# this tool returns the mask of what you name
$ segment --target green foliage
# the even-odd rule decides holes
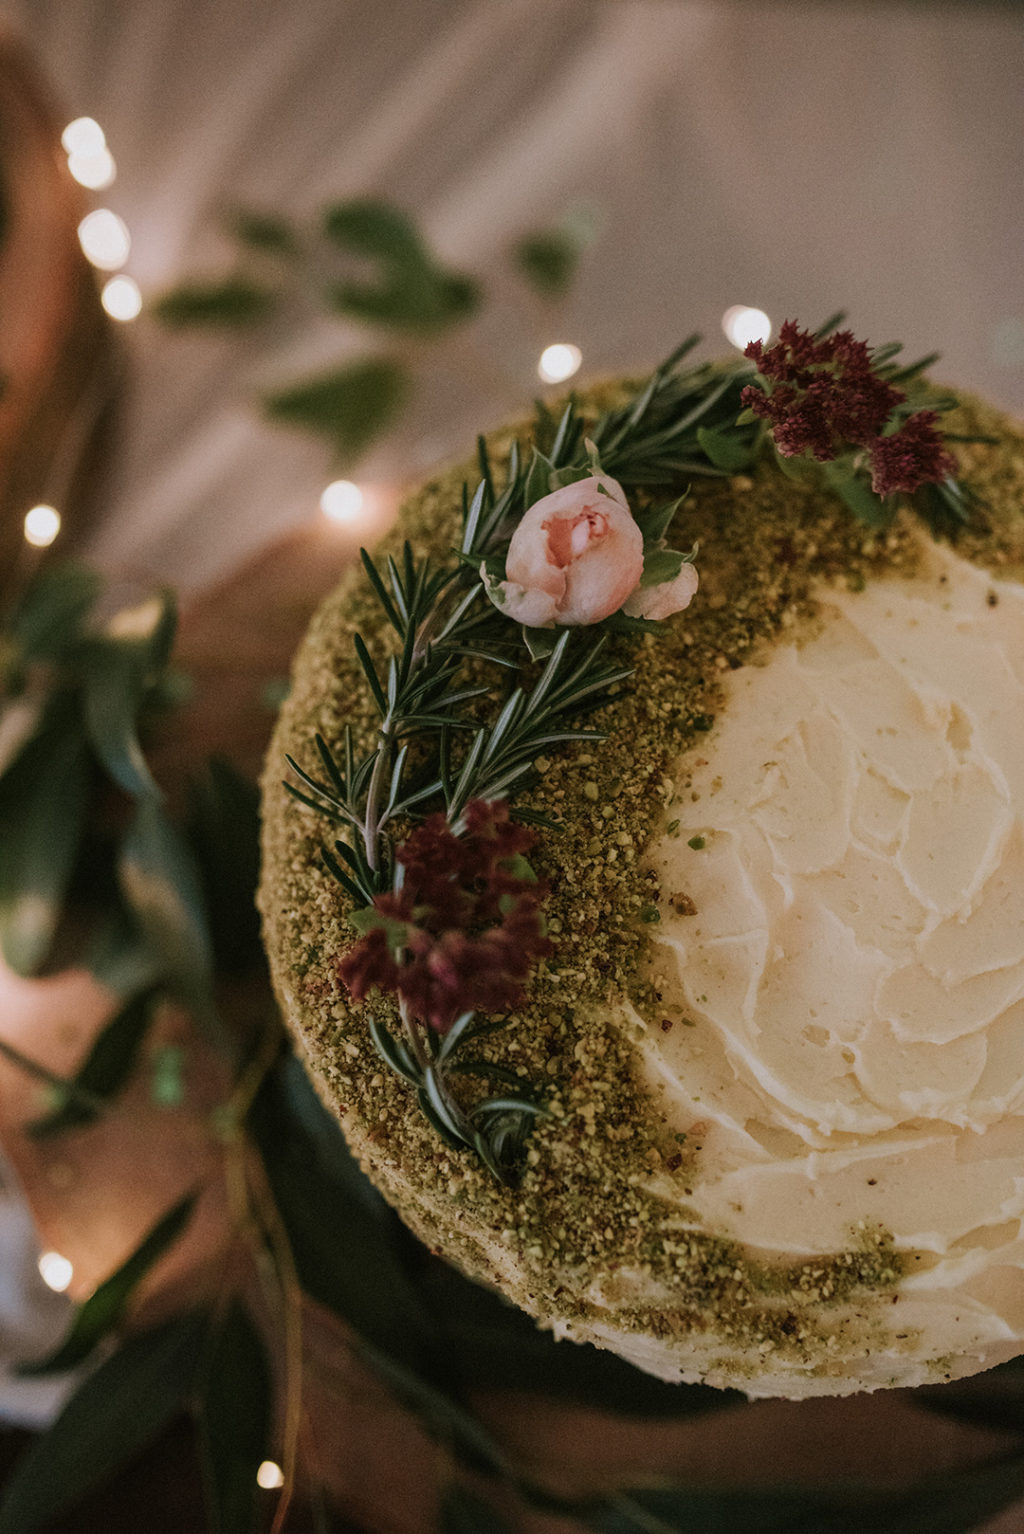
[[[514,1534],[512,1527],[504,1517],[500,1515],[491,1504],[459,1484],[453,1483],[446,1488],[439,1514],[438,1534]]]
[[[513,260],[521,275],[542,298],[551,299],[563,297],[575,279],[580,259],[595,239],[598,229],[598,220],[591,208],[580,207],[570,210],[553,226],[527,234],[513,246]]]
[[[255,902],[259,871],[259,793],[257,787],[221,758],[210,758],[201,774],[190,783],[186,832],[199,869],[216,969],[226,975],[240,975],[263,964],[258,911]]]
[[[82,638],[87,617],[101,590],[101,580],[97,572],[75,561],[67,561],[41,569],[15,609],[10,626],[11,638],[23,661],[62,661]]]
[[[148,767],[138,737],[138,720],[144,699],[167,666],[176,627],[176,607],[170,592],[164,592],[135,609],[142,632],[136,635],[104,634],[89,642],[83,669],[83,711],[86,730],[93,750],[113,779],[129,794],[137,798],[161,796]]]
[[[25,1454],[8,1480],[0,1510],[0,1534],[35,1534],[122,1468],[182,1412],[191,1390],[207,1318],[203,1313],[192,1312],[131,1338],[96,1369],[70,1399],[53,1425]]]
[[[249,208],[238,208],[228,219],[229,230],[243,247],[252,251],[291,260],[301,253],[301,240],[292,222],[283,216],[272,212]]]
[[[333,444],[336,457],[342,465],[352,462],[391,424],[409,394],[410,382],[406,369],[396,359],[368,358],[337,369],[332,370],[269,396],[264,401],[265,410],[270,419],[286,424],[300,426],[324,436]]]
[[[4,851],[0,863],[0,945],[5,961],[19,975],[33,975],[42,967],[52,944],[63,909],[65,897],[85,831],[90,772],[89,754],[83,734],[71,711],[61,701],[49,711],[42,727],[26,744],[0,780],[0,834]]]
[[[113,1097],[125,1085],[135,1065],[140,1047],[154,1017],[161,987],[154,985],[130,997],[97,1034],[82,1064],[72,1079],[72,1087],[80,1091],[68,1090],[50,1113],[26,1125],[26,1132],[36,1138],[44,1138],[93,1121],[98,1115],[101,1105]]]
[[[192,327],[238,330],[255,324],[266,318],[276,306],[277,296],[272,288],[243,276],[233,276],[204,283],[185,283],[165,294],[153,304],[153,312],[168,328],[177,329]]]
[[[478,306],[481,297],[478,285],[464,274],[448,271],[433,257],[411,219],[395,207],[372,199],[357,199],[329,207],[324,214],[324,231],[333,244],[350,254],[376,264],[376,280],[348,277],[330,286],[329,298],[336,310],[365,323],[401,330],[433,333],[466,319]]]
[[[208,1347],[205,1364],[197,1384],[197,1425],[206,1499],[208,1534],[251,1534],[256,1525],[257,1471],[267,1453],[273,1409],[273,1378],[266,1348],[248,1313],[238,1300],[234,1298]]]
[[[715,467],[733,473],[747,467],[751,463],[753,455],[750,444],[737,440],[734,434],[704,427],[697,427],[697,439],[711,464]]]
[[[443,1345],[394,1249],[394,1215],[353,1165],[337,1124],[327,1115],[296,1059],[286,1058],[268,1078],[254,1106],[250,1122],[290,1242],[303,1290],[342,1318],[366,1341],[386,1353],[393,1353],[434,1381],[448,1377]]]
[[[137,803],[134,816],[119,846],[116,870],[123,895],[149,947],[157,957],[164,982],[199,1016],[208,1015],[212,1000],[213,958],[200,877],[190,846],[157,801],[144,798]]]
[[[19,1373],[35,1376],[64,1372],[84,1362],[101,1342],[119,1325],[138,1286],[159,1260],[174,1244],[189,1222],[197,1197],[191,1193],[184,1197],[156,1222],[133,1253],[109,1276],[77,1310],[68,1335],[53,1353],[34,1363],[21,1366]]]

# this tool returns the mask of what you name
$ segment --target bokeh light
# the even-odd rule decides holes
[[[136,318],[142,310],[142,296],[138,285],[132,277],[120,274],[111,278],[105,283],[101,293],[101,302],[106,313],[115,320],[127,322]]]
[[[64,1256],[54,1251],[45,1251],[38,1259],[38,1269],[46,1285],[56,1292],[64,1292],[70,1284],[73,1276],[73,1267],[71,1262]]]
[[[131,246],[129,231],[124,221],[109,209],[98,209],[84,217],[78,227],[80,245],[86,257],[93,265],[102,270],[116,270],[127,260]]]
[[[538,364],[538,374],[543,381],[549,383],[558,383],[566,380],[577,372],[582,362],[582,353],[578,347],[570,343],[556,343],[545,348],[540,357]]]
[[[363,491],[357,484],[348,480],[337,480],[329,484],[324,490],[320,498],[320,507],[325,516],[330,520],[337,523],[346,523],[354,521],[364,509],[365,499]]]
[[[771,333],[771,321],[765,312],[757,308],[743,305],[734,305],[726,310],[722,318],[722,328],[727,338],[733,346],[742,351],[754,340],[767,340]]]
[[[42,548],[49,547],[59,534],[61,523],[61,516],[55,508],[46,504],[38,504],[29,510],[25,517],[23,527],[25,540],[34,547]]]

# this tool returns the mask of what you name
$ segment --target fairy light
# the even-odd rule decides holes
[[[259,1466],[256,1476],[257,1484],[263,1489],[274,1489],[282,1487],[285,1479],[282,1469],[275,1461],[265,1460]]]
[[[582,362],[582,353],[578,347],[570,343],[556,343],[545,348],[540,357],[537,369],[540,378],[546,383],[558,383],[566,380],[577,372]]]
[[[124,274],[112,277],[104,284],[101,294],[101,302],[104,309],[109,316],[118,321],[127,322],[136,318],[142,310],[142,296],[138,285],[134,279]]]
[[[95,119],[86,116],[73,119],[62,132],[61,143],[69,157],[73,155],[87,157],[99,155],[106,147],[106,138],[103,130]]]
[[[23,527],[25,540],[31,545],[38,548],[48,548],[57,537],[61,526],[61,515],[55,508],[46,504],[38,504],[29,510],[25,515]]]
[[[41,1276],[49,1288],[59,1293],[64,1292],[70,1285],[73,1275],[73,1265],[66,1257],[55,1251],[46,1251],[39,1256],[37,1265]]]
[[[103,190],[110,186],[116,178],[116,164],[110,150],[104,146],[96,152],[85,153],[75,152],[68,155],[68,167],[71,175],[79,184],[91,190]]]
[[[358,518],[365,505],[365,494],[358,485],[348,480],[336,480],[327,485],[320,497],[320,509],[330,521],[341,524],[351,522]]]
[[[742,351],[753,341],[768,339],[771,333],[771,321],[765,312],[757,308],[743,305],[733,305],[724,312],[722,319],[722,328],[729,342],[738,349]]]
[[[81,247],[87,259],[99,269],[113,271],[125,264],[132,244],[127,226],[113,211],[104,208],[95,210],[84,217],[77,228]]]

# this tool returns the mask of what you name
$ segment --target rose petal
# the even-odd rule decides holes
[[[629,510],[624,491],[615,479],[599,474],[554,491],[530,507],[511,538],[506,564],[506,580],[493,590],[492,597],[505,613],[533,626],[544,626],[553,621],[570,627],[594,623],[616,611],[641,578],[643,558],[643,537]],[[541,592],[554,599],[553,612],[539,603]],[[539,620],[532,615],[539,612],[549,613]],[[535,599],[527,608],[527,598]]]
[[[683,564],[678,574],[670,580],[651,586],[638,586],[621,606],[628,616],[658,621],[667,618],[687,607],[698,589],[699,579],[697,569],[691,564]]]
[[[557,598],[543,589],[528,590],[515,582],[507,581],[490,584],[487,588],[489,597],[504,615],[528,627],[540,628],[553,626],[557,612]]]

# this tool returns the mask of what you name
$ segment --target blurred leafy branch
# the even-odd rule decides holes
[[[451,268],[434,252],[409,215],[390,204],[370,197],[329,204],[309,228],[275,213],[241,208],[230,217],[227,228],[237,250],[234,267],[215,278],[187,281],[161,296],[153,306],[157,318],[170,328],[203,327],[237,332],[264,327],[300,301],[359,325],[384,341],[369,352],[286,384],[263,397],[261,404],[269,419],[316,433],[330,441],[340,466],[349,466],[392,425],[415,389],[414,358],[471,321],[486,303],[487,291],[479,277]],[[597,221],[591,209],[576,206],[551,225],[518,237],[507,251],[508,260],[527,291],[549,308],[569,292],[581,258],[597,234]]]
[[[192,1187],[141,1236],[140,1242],[77,1309],[62,1344],[24,1369],[37,1376],[86,1365],[89,1371],[54,1423],[17,1465],[0,1504],[0,1534],[35,1534],[120,1470],[183,1413],[193,1422],[212,1534],[252,1534],[264,1525],[255,1470],[273,1452],[286,1470],[272,1528],[284,1529],[295,1483],[319,1496],[300,1434],[304,1378],[324,1371],[304,1333],[310,1301],[343,1322],[360,1358],[438,1443],[437,1529],[443,1534],[510,1534],[525,1507],[603,1534],[897,1534],[965,1534],[1024,1494],[1024,1367],[1017,1361],[973,1380],[915,1394],[919,1405],[1014,1435],[1013,1447],[982,1463],[897,1488],[852,1482],[715,1486],[648,1481],[582,1498],[567,1495],[520,1463],[471,1409],[472,1391],[506,1389],[635,1418],[683,1417],[742,1405],[735,1393],[659,1382],[588,1346],[558,1344],[523,1315],[426,1252],[363,1177],[288,1046],[272,1008],[261,1023],[236,1036],[220,1025],[210,1035],[230,1060],[230,1086],[207,1122],[230,1196],[221,1292],[214,1298],[141,1330],[136,1320],[140,1289],[187,1230],[210,1185]],[[218,983],[257,971],[262,963],[252,912],[256,872],[255,791],[222,763],[204,774],[185,814],[173,814],[147,763],[145,743],[168,707],[174,603],[167,592],[111,608],[94,573],[70,564],[39,575],[14,607],[0,634],[0,844],[3,848],[0,935],[7,960],[25,975],[84,956],[119,984],[125,996],[66,1081],[10,1050],[17,1063],[47,1079],[55,1095],[50,1111],[27,1126],[31,1135],[75,1134],[98,1114],[115,1112],[159,1005],[170,996],[209,1028]],[[275,1418],[275,1374],[285,1407]]]

